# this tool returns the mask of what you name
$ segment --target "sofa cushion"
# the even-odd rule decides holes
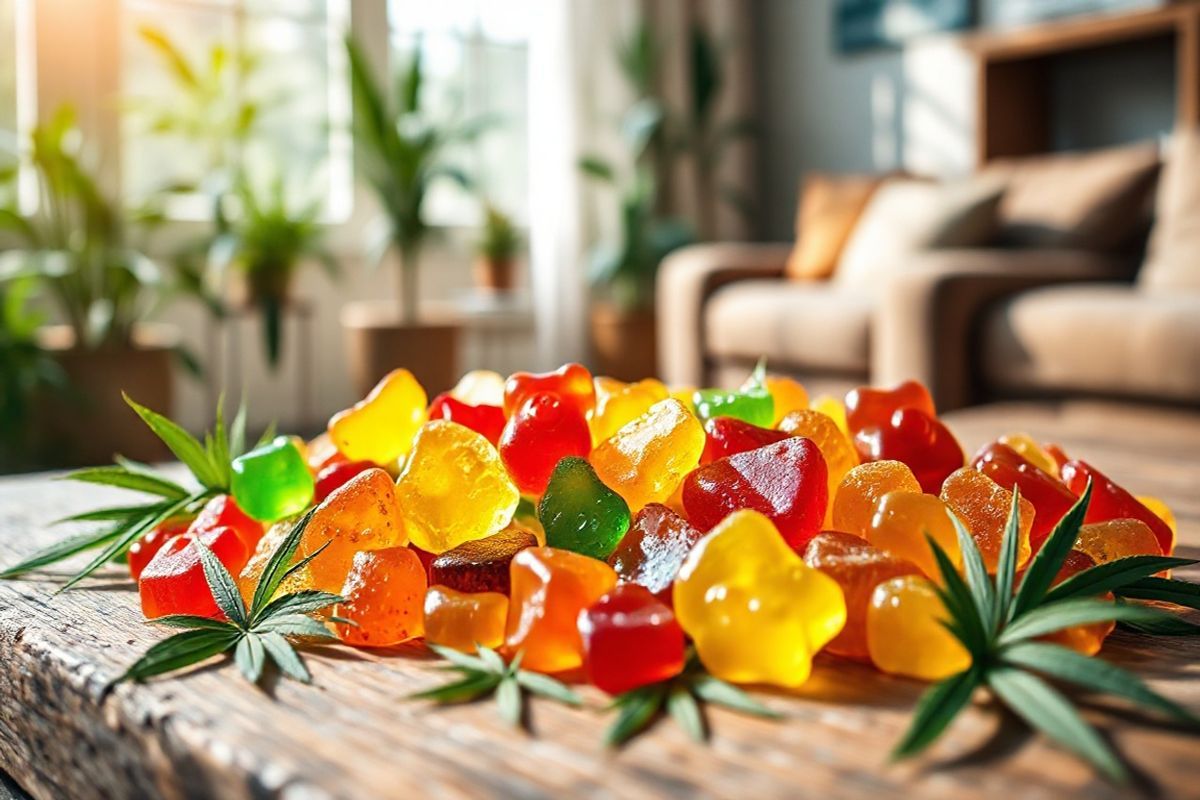
[[[765,355],[769,365],[799,369],[863,374],[868,368],[869,324],[874,302],[866,294],[843,291],[830,284],[806,284],[756,280],[736,283],[721,289],[712,296],[705,309],[705,337],[707,354],[713,357],[754,360]]]
[[[980,173],[1003,181],[1007,189],[999,210],[1002,241],[1009,245],[1047,247],[1075,247],[1096,250],[1114,249],[1128,244],[1137,234],[1145,231],[1160,160],[1157,145],[1150,143],[1080,153],[1061,153],[993,161]]]
[[[1200,403],[1200,296],[1184,294],[1167,295],[1143,292],[1122,283],[1046,287],[1016,296],[991,313],[984,323],[981,363],[985,380],[1001,392],[1093,393]]]
[[[1178,132],[1173,140],[1163,168],[1156,207],[1155,221],[1147,259],[1139,274],[1138,284],[1151,291],[1185,289],[1200,290],[1200,129]]]
[[[886,181],[873,195],[843,251],[835,275],[836,282],[847,287],[874,289],[881,285],[889,274],[909,263],[917,253],[930,249],[975,247],[988,243],[994,236],[1002,188],[994,181],[985,179],[946,183],[906,178],[893,178]]]
[[[788,261],[785,273],[792,280],[821,280],[829,278],[833,274],[842,251],[869,200],[883,180],[882,176],[860,175],[831,175],[814,173],[805,178],[797,209],[795,245]]]

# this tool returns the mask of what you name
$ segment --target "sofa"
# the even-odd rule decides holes
[[[804,380],[811,394],[838,394],[861,383],[891,384],[913,377],[928,384],[940,409],[949,410],[994,399],[1096,395],[1200,406],[1200,240],[1200,203],[1196,198],[1200,162],[1194,133],[1180,135],[1161,172],[1158,147],[1136,146],[1088,154],[1058,154],[992,163],[974,179],[998,190],[992,231],[935,246],[893,246],[876,235],[867,268],[847,268],[875,211],[876,199],[866,206],[840,254],[836,271],[825,279],[789,279],[786,274],[798,244],[720,243],[695,246],[673,253],[662,265],[657,286],[661,371],[672,384],[736,385],[761,355],[772,369]],[[896,202],[906,213],[929,212],[909,197]],[[919,227],[918,219],[891,220],[893,226]],[[801,219],[797,237],[806,236]]]

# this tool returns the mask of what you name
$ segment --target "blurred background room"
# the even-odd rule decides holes
[[[396,365],[409,367],[434,395],[470,369],[548,369],[574,359],[625,381],[656,374],[675,385],[738,384],[764,355],[771,370],[799,376],[814,397],[868,382],[925,381],[943,411],[999,401],[1097,400],[1200,426],[1200,2],[1154,0],[39,0],[0,0],[0,471],[13,472],[163,455],[121,399],[121,391],[198,431],[209,425],[220,397],[247,402],[250,426],[314,434]]]

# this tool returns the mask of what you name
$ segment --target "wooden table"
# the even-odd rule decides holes
[[[443,681],[416,647],[376,654],[329,647],[307,654],[316,685],[269,681],[264,692],[250,687],[228,665],[207,665],[181,677],[120,687],[105,697],[101,689],[163,632],[142,623],[132,584],[115,568],[82,589],[51,597],[55,584],[44,577],[0,584],[0,765],[36,798],[145,797],[624,797],[709,795],[727,797],[872,797],[895,794],[941,798],[987,797],[1058,798],[1073,792],[1108,798],[1123,793],[1094,777],[1090,770],[982,701],[959,719],[928,758],[890,765],[886,755],[905,728],[923,686],[835,658],[821,657],[812,679],[797,692],[764,692],[765,701],[788,716],[778,724],[715,710],[709,746],[694,745],[672,724],[663,724],[618,752],[605,751],[599,740],[611,717],[601,715],[602,695],[584,689],[590,708],[576,711],[543,700],[532,703],[533,734],[515,732],[486,704],[443,709],[404,699],[407,694]],[[1200,432],[1151,418],[1132,434],[1102,410],[1092,417],[1018,408],[966,413],[956,418],[956,429],[968,447],[1015,427],[1055,439],[1141,492],[1163,496],[1180,515],[1182,555],[1200,556]],[[1095,715],[1138,774],[1138,790],[1175,797],[1200,796],[1200,738],[1142,722],[1135,713]],[[9,563],[61,534],[46,531],[47,521],[108,499],[109,493],[33,477],[0,481],[0,563]],[[1186,639],[1150,639],[1118,632],[1106,644],[1104,657],[1139,672],[1156,688],[1200,713],[1200,642]],[[1198,581],[1200,569],[1179,572]]]

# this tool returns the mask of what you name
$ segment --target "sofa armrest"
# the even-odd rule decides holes
[[[928,252],[889,279],[872,325],[871,370],[873,382],[886,385],[917,378],[928,386],[940,412],[972,404],[976,370],[974,339],[985,308],[1014,293],[1049,284],[1125,279],[1130,273],[1125,259],[1079,250],[1026,249],[1022,250],[977,249]]]
[[[793,245],[784,243],[715,243],[690,246],[676,251],[662,261],[657,280],[657,312],[659,363],[663,379],[673,385],[699,385],[705,382],[704,306],[711,295],[721,287],[740,280],[781,277]]]

